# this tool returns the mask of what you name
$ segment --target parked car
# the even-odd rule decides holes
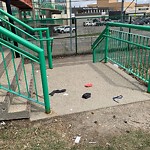
[[[148,18],[145,18],[144,22],[146,23],[144,24],[150,24],[150,17],[146,17]]]
[[[57,29],[58,33],[69,33],[71,30],[72,28],[72,32],[75,32],[75,27],[71,27],[67,25],[66,26],[62,26]]]
[[[135,20],[133,23],[133,24],[138,25],[144,25],[145,21],[144,23],[144,18],[142,18]]]
[[[85,21],[84,23],[83,21],[83,26],[95,26],[97,24],[91,21]]]
[[[112,19],[106,18],[104,22],[104,26],[105,25],[109,22],[115,22],[111,20]]]
[[[104,25],[104,21],[101,21],[97,19],[93,19],[93,23],[95,23],[95,26],[103,26]]]
[[[56,26],[58,27],[54,27],[53,30],[54,33],[58,33],[59,28],[63,27],[61,26]]]
[[[150,18],[148,17],[144,17],[146,18],[139,18],[132,23],[138,25],[150,24]]]

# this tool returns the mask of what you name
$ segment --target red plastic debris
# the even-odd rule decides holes
[[[87,87],[92,87],[93,86],[92,83],[88,83],[83,86]]]

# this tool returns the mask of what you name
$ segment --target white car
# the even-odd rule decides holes
[[[71,29],[71,27],[69,26],[62,26],[57,29],[59,33],[69,33]],[[75,27],[72,27],[72,32],[75,32]]]
[[[89,21],[85,21],[84,23],[83,21],[83,26],[95,26],[97,24],[95,22]]]
[[[53,32],[56,33],[58,32],[59,28],[63,27],[62,26],[58,26],[53,28]]]

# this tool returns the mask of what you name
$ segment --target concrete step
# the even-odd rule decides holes
[[[8,120],[17,119],[30,118],[30,104],[27,100],[23,98],[13,94],[11,102],[7,112],[6,111],[1,114],[0,119],[1,120]],[[24,75],[23,70],[20,75],[20,81],[19,79],[20,89],[20,93],[24,95],[27,95],[25,84],[25,82]],[[30,65],[31,64],[27,64],[26,66],[25,64],[26,73],[28,81],[29,84],[30,82],[31,79],[32,81],[31,74],[31,69],[32,69]],[[29,86],[31,89],[30,83]]]
[[[4,50],[4,55],[6,62],[7,67],[8,65],[11,60],[12,54],[11,56],[11,51],[9,50]],[[1,52],[0,53],[0,79],[1,77],[4,72],[4,67],[3,60]]]
[[[0,114],[7,113],[8,111],[9,106],[13,97],[13,94],[10,93],[4,90],[0,89]],[[12,90],[15,90],[17,85],[16,83],[16,79],[13,65],[13,64],[11,60],[10,62],[7,68],[8,68],[8,72],[10,83]],[[20,76],[21,70],[21,60],[22,59],[18,58],[16,59],[15,60],[16,68],[18,73],[18,77]],[[8,86],[7,87],[7,82],[6,73],[4,72],[0,79],[0,85],[1,85],[7,88]]]
[[[3,115],[1,115],[0,120],[5,120],[20,119],[30,118],[30,106],[27,102],[25,103],[26,100],[24,98],[24,102],[21,104],[22,103],[18,104],[10,105],[9,109],[7,113],[3,113]],[[19,99],[21,99],[20,96]]]

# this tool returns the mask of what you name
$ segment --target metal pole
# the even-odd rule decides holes
[[[121,7],[121,23],[125,22],[124,21],[124,0],[122,0]]]
[[[71,0],[69,0],[69,4],[70,14],[70,49],[72,52],[72,13]]]
[[[41,72],[41,76],[42,86],[44,99],[45,109],[45,113],[47,113],[47,114],[51,112],[50,107],[50,100],[48,90],[48,84],[46,70],[46,64],[44,55],[44,51],[43,51],[39,53],[40,67]]]
[[[108,61],[108,49],[109,45],[108,47],[109,43],[109,36],[108,38],[109,34],[109,27],[110,26],[106,25],[106,33],[107,37],[106,35],[105,49],[105,58],[104,62],[107,63]]]
[[[75,41],[76,51],[76,55],[78,52],[78,50],[77,45],[78,45],[77,42],[78,44],[77,37],[77,19],[75,18],[74,17],[75,21]]]
[[[137,5],[137,0],[136,0],[135,7],[135,16],[137,11],[136,9]]]
[[[11,16],[12,14],[12,12],[10,4],[10,0],[6,0],[6,5],[7,11]],[[11,27],[11,30],[15,35],[16,33],[15,29],[12,25]],[[16,58],[19,58],[20,57],[19,53],[14,52],[16,53],[15,54]],[[14,25],[14,24],[13,20],[9,18],[9,22]],[[18,43],[15,41],[14,40],[14,44],[17,48],[18,47]]]

